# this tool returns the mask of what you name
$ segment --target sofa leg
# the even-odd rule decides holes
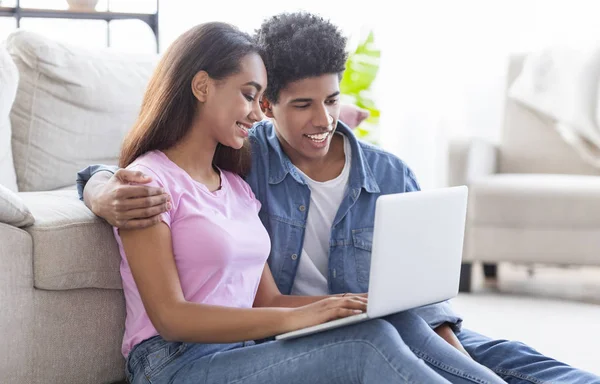
[[[483,266],[484,275],[486,279],[496,279],[497,277],[497,264],[489,263],[484,263]]]
[[[472,276],[472,264],[470,263],[462,263],[461,267],[460,278],[459,288],[459,292],[471,292]]]

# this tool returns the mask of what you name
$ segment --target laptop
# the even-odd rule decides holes
[[[459,186],[415,192],[383,195],[377,199],[373,235],[367,310],[363,313],[282,334],[275,336],[276,340],[291,339],[392,314],[422,306],[442,302],[458,295],[467,206],[468,190],[466,186]]]

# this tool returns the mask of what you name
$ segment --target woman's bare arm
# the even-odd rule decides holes
[[[288,295],[281,294],[275,282],[269,267],[266,263],[254,303],[254,307],[281,307],[294,308],[299,307],[320,301],[321,300],[333,297],[352,297],[364,302],[366,306],[367,300],[367,294],[345,294],[321,296],[310,296]]]
[[[148,316],[160,335],[167,340],[190,342],[213,343],[224,343],[260,339],[357,313],[366,309],[365,304],[351,298],[340,298],[326,299],[297,309],[281,308],[234,308],[201,304],[186,301],[183,294],[173,255],[170,229],[164,222],[157,225],[142,229],[127,230],[121,229],[120,234],[128,262]]]

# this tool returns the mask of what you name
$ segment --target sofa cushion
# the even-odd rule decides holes
[[[0,184],[14,192],[18,191],[11,147],[11,126],[9,117],[10,111],[14,101],[18,82],[18,71],[8,52],[6,50],[4,46],[0,45]]]
[[[157,61],[157,55],[128,55],[107,50],[92,51],[53,41],[27,31],[20,30],[13,33],[7,38],[7,48],[19,70],[20,80],[15,101],[11,113],[13,132],[13,152],[19,190],[24,191],[52,190],[73,184],[77,171],[92,163],[116,164],[123,137],[136,120],[147,83]]]
[[[111,226],[101,219],[97,218],[78,198],[76,191],[53,191],[49,192],[35,192],[19,193],[35,219],[35,224],[24,229],[31,235],[33,242],[33,256],[34,286],[41,289],[60,290],[87,288],[121,289],[121,280],[119,271],[120,255]]]
[[[594,176],[529,174],[497,174],[474,182],[470,187],[469,220],[473,226],[491,226],[517,229],[522,228],[552,229],[565,228],[576,230],[600,229],[600,177]]]
[[[30,226],[34,222],[34,218],[20,197],[16,193],[1,185],[0,186],[0,222],[12,225],[18,227]]]
[[[598,256],[600,248],[600,228],[586,228],[578,227],[574,228],[508,227],[479,225],[469,227],[469,235],[466,245],[465,262],[474,260],[495,263],[502,262],[554,264],[572,266],[578,265],[593,266],[600,266],[600,260]]]

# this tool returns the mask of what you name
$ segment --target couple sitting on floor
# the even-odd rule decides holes
[[[166,50],[146,90],[139,117],[123,142],[119,168],[93,165],[78,173],[79,193],[93,211],[113,225],[122,257],[121,272],[127,312],[122,351],[127,361],[126,373],[131,383],[520,383],[600,383],[600,378],[549,358],[521,343],[488,338],[461,327],[462,319],[445,302],[288,341],[274,341],[272,336],[365,311],[367,302],[368,272],[359,266],[369,265],[370,249],[376,198],[382,194],[416,191],[420,188],[412,171],[398,157],[356,139],[351,129],[366,117],[363,110],[341,105],[339,84],[347,62],[346,41],[338,28],[320,17],[305,13],[292,13],[269,17],[252,37],[225,23],[204,23],[184,33]],[[353,233],[366,237],[360,244],[353,242]],[[410,257],[398,244],[399,257]]]

